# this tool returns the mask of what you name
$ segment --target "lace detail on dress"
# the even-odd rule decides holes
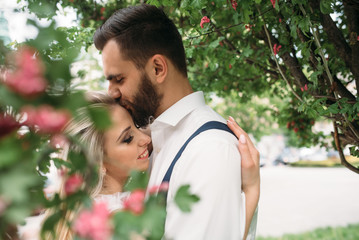
[[[118,192],[116,193],[107,195],[103,194],[100,194],[94,198],[94,201],[99,202],[106,202],[108,207],[109,211],[121,210],[123,207],[123,203],[126,198],[130,195],[130,192]]]

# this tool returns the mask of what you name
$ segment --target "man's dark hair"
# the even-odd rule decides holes
[[[143,69],[149,58],[156,54],[161,54],[167,57],[184,76],[187,76],[186,58],[181,36],[174,24],[160,8],[146,4],[133,6],[116,11],[101,27],[97,29],[94,35],[94,44],[98,50],[102,50],[107,42],[112,39],[116,41],[122,52],[125,59],[133,61],[138,69]]]

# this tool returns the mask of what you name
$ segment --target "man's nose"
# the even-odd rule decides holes
[[[120,89],[117,87],[110,84],[108,90],[109,95],[114,99],[116,99],[121,98],[121,94],[122,96]]]

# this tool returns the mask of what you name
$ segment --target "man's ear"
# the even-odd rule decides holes
[[[167,75],[168,69],[167,60],[163,55],[157,54],[151,58],[152,68],[152,73],[155,78],[157,83],[162,83],[165,79]]]

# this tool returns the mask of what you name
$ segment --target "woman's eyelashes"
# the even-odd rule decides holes
[[[130,134],[124,138],[123,142],[128,144],[132,142],[133,138],[133,135],[130,135]]]

